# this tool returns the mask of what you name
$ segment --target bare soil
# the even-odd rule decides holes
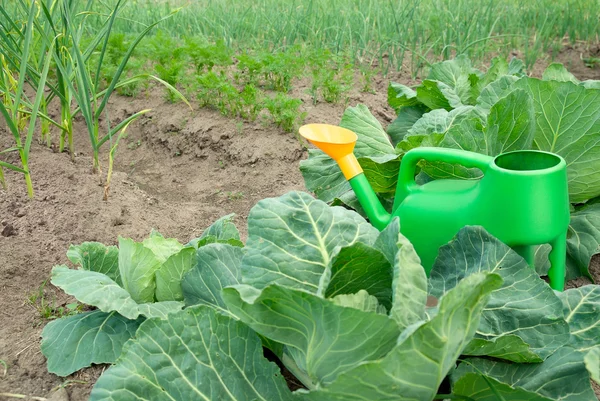
[[[150,108],[154,110],[130,127],[127,138],[120,143],[108,201],[104,201],[100,176],[92,173],[88,141],[82,120],[75,123],[77,158],[72,163],[68,155],[34,143],[30,163],[36,195],[32,201],[27,198],[22,176],[8,172],[9,191],[0,191],[0,335],[0,359],[8,364],[6,374],[0,362],[0,392],[46,397],[58,386],[65,385],[71,401],[86,400],[95,381],[105,367],[99,366],[85,370],[65,379],[48,373],[39,346],[40,333],[47,320],[39,315],[39,300],[32,306],[30,299],[48,278],[52,266],[67,263],[66,252],[70,244],[93,240],[114,245],[119,235],[140,240],[153,229],[184,242],[198,235],[218,217],[234,212],[241,234],[246,237],[246,218],[251,207],[261,199],[305,188],[297,163],[306,156],[306,149],[295,136],[259,121],[250,123],[223,117],[216,111],[205,109],[190,110],[186,105],[165,103],[162,90],[153,89],[137,98],[116,97],[110,102],[111,120],[119,120],[141,109]],[[386,105],[386,88],[389,80],[410,84],[414,83],[401,74],[376,78],[374,84],[375,94],[351,92],[349,104],[365,103],[382,123],[388,124],[395,114]],[[308,122],[339,123],[345,105],[313,104],[306,91],[308,83],[300,81],[291,94],[303,98]],[[567,49],[558,56],[581,79],[600,78],[600,71],[584,67],[577,49]],[[56,306],[64,306],[72,300],[48,283],[43,290],[46,302]],[[12,146],[12,139],[4,128],[0,126],[0,150]],[[591,268],[600,281],[600,259],[595,259]],[[570,285],[582,285],[585,281],[580,280]],[[103,155],[103,165],[107,166],[107,156]]]

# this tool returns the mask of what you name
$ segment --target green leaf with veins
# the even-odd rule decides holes
[[[551,399],[565,401],[598,401],[590,384],[590,377],[583,362],[583,355],[570,347],[562,347],[546,359],[543,363],[529,364],[522,364],[508,363],[486,359],[476,358],[470,358],[460,364],[456,370],[452,372],[451,379],[453,383],[459,382],[462,377],[470,373],[482,374],[514,388],[520,388]]]
[[[515,150],[531,148],[534,138],[535,128],[533,104],[528,94],[523,90],[514,90],[491,107],[485,123],[478,117],[463,118],[446,129],[445,134],[438,146],[443,147],[475,152],[492,156]],[[477,169],[470,169],[462,166],[445,163],[428,163],[422,162],[423,170],[427,175],[438,179],[443,178],[453,179],[458,178],[480,178],[482,173]],[[471,115],[478,114],[471,111]]]
[[[572,203],[579,203],[600,195],[600,112],[600,91],[586,88],[570,82],[544,81],[532,78],[522,78],[515,84],[515,88],[526,89],[532,97],[536,116],[536,129],[534,145],[538,149],[559,154],[566,160],[569,180],[569,195]]]
[[[516,76],[523,76],[526,74],[526,70],[525,63],[521,60],[515,57],[514,57],[510,60],[509,64],[508,73],[509,74]]]
[[[405,137],[410,129],[423,115],[429,111],[429,109],[422,105],[417,105],[415,106],[410,106],[404,107],[399,111],[396,119],[387,127],[386,131],[389,136],[394,147]]]
[[[181,310],[184,306],[183,302],[173,301],[164,301],[160,302],[138,304],[139,314],[147,318],[156,318],[165,319],[168,314]]]
[[[492,156],[515,150],[530,148],[533,141],[535,130],[533,104],[528,94],[522,90],[515,90],[502,98],[491,107],[485,125],[477,118],[461,119],[460,124],[456,124],[446,131],[446,135],[439,145],[446,147],[471,151]]]
[[[490,356],[519,363],[543,362],[543,359],[537,354],[531,350],[530,345],[525,342],[522,338],[517,335],[511,334],[507,334],[489,340],[482,338],[474,338],[468,345],[463,352],[464,355],[475,356]]]
[[[155,296],[157,301],[183,301],[183,295],[181,287],[181,282],[185,273],[192,269],[195,261],[196,250],[193,246],[189,246],[182,249],[168,258],[156,271],[156,291]]]
[[[163,264],[171,255],[175,254],[180,251],[184,246],[175,239],[169,238],[165,238],[157,231],[152,231],[149,237],[143,240],[143,245],[152,251],[157,259]]]
[[[485,132],[486,149],[482,153],[492,156],[511,151],[531,148],[534,139],[535,129],[535,117],[533,103],[528,94],[522,90],[515,90],[494,104],[491,108],[487,120]]]
[[[387,95],[388,105],[398,112],[405,107],[414,106],[418,104],[417,95],[415,91],[407,86],[394,82],[390,82],[388,88]]]
[[[360,310],[364,312],[371,312],[386,315],[387,311],[385,307],[379,304],[377,298],[371,295],[365,290],[361,290],[354,294],[338,294],[330,300],[336,305]]]
[[[196,250],[206,245],[216,243],[226,244],[237,247],[242,248],[246,245],[242,241],[234,239],[223,240],[219,240],[216,236],[210,235],[202,238],[198,238],[193,240],[188,243],[188,246],[193,246]]]
[[[449,128],[437,146],[443,147],[471,151],[485,152],[487,145],[485,134],[485,128],[482,124],[482,121],[477,118],[471,118],[460,121],[460,123]],[[458,164],[452,164],[441,162],[433,163],[422,161],[422,171],[430,177],[438,179],[480,179],[482,174],[480,170],[475,168],[467,168]]]
[[[291,400],[292,396],[278,367],[264,358],[260,339],[247,327],[231,318],[219,314],[206,306],[196,306],[168,316],[168,320],[151,319],[142,324],[133,339],[124,347],[123,354],[117,364],[105,371],[95,384],[90,397],[90,401],[109,400],[115,401],[130,400],[205,400],[254,401]]]
[[[592,279],[592,277],[589,271],[589,266],[592,256],[600,252],[600,204],[591,204],[571,213],[571,218],[568,232],[567,243],[567,279],[572,279],[582,275]]]
[[[96,242],[85,242],[79,245],[71,245],[66,255],[73,264],[80,265],[83,270],[98,272],[106,275],[121,286],[120,274],[118,268],[118,248],[115,246],[109,246]]]
[[[361,290],[365,290],[387,308],[391,307],[391,291],[390,284],[392,280],[392,268],[385,256],[377,249],[360,242],[356,242],[351,245],[342,248],[333,257],[325,273],[331,275],[328,281],[325,276],[321,282],[322,287],[326,288],[325,297],[330,298],[342,294],[353,294]]]
[[[225,244],[217,244],[207,245],[199,249],[195,256],[196,263],[193,269],[185,275],[181,284],[185,300],[186,306],[198,305],[199,304],[210,306],[223,313],[230,314],[221,294],[223,288],[234,285],[240,284],[242,279],[241,272],[241,263],[243,255],[243,251],[241,248]]]
[[[571,280],[583,276],[588,278],[593,281],[594,280],[589,270],[590,263],[593,256],[600,252],[600,215],[600,204],[594,203],[582,207],[571,213],[567,239],[566,276],[566,280]],[[536,248],[535,261],[536,271],[541,275],[546,275],[550,266],[548,256],[551,249],[550,245],[545,244]]]
[[[475,332],[483,308],[487,302],[490,293],[501,285],[501,279],[495,274],[476,274],[467,278],[441,299],[438,313],[431,321],[411,326],[400,337],[396,346],[381,359],[361,364],[338,376],[334,382],[327,386],[311,392],[297,392],[302,400],[327,401],[354,401],[375,400],[398,401],[432,400],[445,377],[455,364],[464,347],[471,339]]]
[[[565,319],[570,326],[571,334],[569,345],[582,352],[587,351],[600,344],[600,286],[596,285],[587,285],[577,288],[571,288],[559,294],[564,306]]]
[[[441,82],[450,87],[459,99],[459,104],[453,105],[454,108],[461,104],[470,104],[470,100],[472,95],[471,83],[469,79],[470,75],[481,73],[472,67],[470,60],[464,55],[460,55],[454,59],[433,64],[427,79]]]
[[[349,191],[339,196],[341,197],[334,198],[330,205],[333,206],[342,206],[354,210],[364,218],[366,219],[368,218],[364,210],[360,204],[356,195],[353,191]]]
[[[421,84],[417,89],[417,99],[428,108],[433,110],[438,109],[444,109],[449,111],[464,105],[461,101],[461,99],[453,88],[442,82],[426,79]]]
[[[437,146],[449,129],[453,126],[458,124],[463,120],[469,118],[474,118],[478,116],[477,111],[470,106],[464,106],[449,112],[443,109],[439,109],[433,110],[423,115],[408,131],[401,141],[397,144],[396,149],[398,153],[406,152],[414,148],[424,146]]]
[[[260,291],[242,285],[223,290],[223,297],[230,310],[247,325],[261,335],[295,349],[296,364],[305,370],[313,383],[324,385],[332,382],[338,375],[360,363],[381,358],[394,347],[400,331],[395,322],[386,316],[371,312],[364,312],[358,309],[339,306],[330,300],[302,291],[272,285]]]
[[[470,77],[476,76],[478,78],[474,79],[475,83],[471,82],[471,94],[469,104],[475,104],[477,99],[480,95],[482,90],[490,84],[505,76],[507,76],[509,68],[509,64],[504,57],[498,56],[492,60],[490,68],[480,77],[475,74],[471,74]]]
[[[460,281],[472,274],[480,272],[492,272],[500,275],[504,281],[503,286],[492,294],[489,303],[484,310],[476,335],[478,344],[486,347],[487,355],[518,362],[539,362],[569,341],[569,327],[563,317],[562,303],[551,288],[527,264],[524,259],[510,248],[489,234],[481,227],[468,226],[460,230],[456,237],[447,245],[440,248],[438,256],[430,273],[429,290],[431,295],[438,297],[455,287]],[[507,335],[518,335],[523,341],[514,341],[514,338],[498,340]],[[475,346],[470,346],[467,351],[476,350]],[[507,319],[507,310],[511,312]],[[508,349],[507,345],[516,346]]]
[[[591,377],[596,383],[600,385],[600,346],[596,346],[588,351],[585,356],[584,361],[586,367]]]
[[[377,119],[372,115],[367,107],[363,104],[359,104],[355,107],[348,107],[343,114],[340,126],[350,130],[360,135],[360,140],[357,141],[354,151],[357,157],[385,156],[394,153],[394,149],[390,142],[386,133]]]
[[[491,83],[483,88],[476,102],[477,106],[478,107],[483,110],[488,110],[502,98],[514,90],[513,84],[520,78],[512,75],[506,75]]]
[[[487,376],[475,373],[468,373],[463,376],[454,384],[452,394],[456,396],[468,397],[467,400],[472,401],[496,401],[500,400],[529,401],[552,401],[552,399],[544,397],[533,392],[519,388],[512,387],[508,384],[502,383],[495,379]]]
[[[55,266],[52,271],[52,284],[62,289],[68,294],[73,296],[79,301],[88,305],[94,306],[107,313],[115,311],[129,319],[136,319],[140,314],[146,317],[160,317],[169,312],[178,310],[183,307],[183,303],[179,302],[136,303],[127,291],[119,286],[107,276],[96,272],[70,269],[65,266]]]
[[[243,282],[259,288],[272,284],[286,286],[321,295],[326,290],[321,285],[321,281],[338,249],[359,241],[371,246],[379,232],[356,213],[340,207],[330,207],[324,202],[315,199],[306,193],[291,192],[278,198],[269,198],[261,201],[251,209],[248,219],[248,238],[242,265]]]
[[[313,192],[321,201],[330,202],[336,198],[341,198],[351,191],[351,186],[345,178],[336,162],[322,151],[315,149],[309,149],[308,152],[309,157],[300,162],[300,168],[307,190]]]
[[[119,237],[119,269],[124,288],[137,303],[154,302],[154,296],[156,287],[155,274],[161,264],[160,260],[156,257],[152,250],[148,248],[141,243],[135,243],[133,240]]]
[[[239,231],[233,222],[235,215],[233,213],[222,217],[217,220],[203,232],[202,236],[191,241],[186,245],[191,245],[197,248],[204,245],[217,242],[234,244],[233,240],[241,243]],[[213,239],[207,240],[210,238],[215,238]]]
[[[426,319],[425,309],[427,301],[427,277],[413,246],[400,232],[399,220],[396,216],[381,233],[374,245],[384,251],[393,267],[392,294],[392,306],[389,314],[391,318],[395,320],[401,330],[418,322]]]
[[[579,84],[581,82],[572,74],[560,63],[551,63],[546,69],[543,73],[542,78],[545,81],[571,82],[575,84]]]
[[[358,160],[369,183],[374,191],[382,196],[391,197],[395,193],[400,165],[400,156],[393,154],[388,155],[371,157],[360,157]]]
[[[54,320],[47,324],[42,332],[41,349],[47,360],[48,372],[63,376],[67,376],[91,364],[114,363],[121,353],[122,348],[126,341],[133,337],[143,319],[131,320],[124,317],[115,312],[107,313],[96,310]]]
[[[392,268],[399,246],[397,242],[400,235],[396,217],[381,233],[380,232],[372,247],[358,241],[349,246],[341,248],[340,251],[332,261],[330,267],[332,274],[329,280],[323,280],[323,286],[327,287],[327,298],[338,293],[352,293],[361,289],[365,289],[372,295],[376,296],[387,307],[391,307],[391,296]]]
[[[132,298],[130,294],[107,276],[98,272],[82,270],[74,270],[64,266],[55,266],[52,270],[52,276],[51,280],[52,284],[60,288],[68,294],[73,296],[79,301],[88,305],[94,306],[105,312],[110,312],[115,311],[130,319],[136,319],[139,315],[138,305]]]
[[[588,80],[581,82],[580,85],[588,89],[600,89],[600,80]]]

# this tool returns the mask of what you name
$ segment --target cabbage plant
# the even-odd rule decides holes
[[[77,268],[72,269],[64,265],[56,266],[52,269],[51,283],[60,288],[83,304],[95,308],[86,312],[52,321],[43,330],[41,348],[48,361],[48,371],[61,376],[66,376],[93,363],[114,363],[120,354],[124,343],[132,337],[142,322],[150,318],[165,318],[169,312],[181,310],[184,305],[181,284],[182,276],[194,266],[197,249],[209,243],[225,243],[240,247],[239,233],[231,221],[233,215],[228,215],[218,220],[199,237],[184,246],[175,239],[165,238],[156,230],[141,242],[119,237],[118,246],[106,246],[97,242],[88,242],[70,247],[66,255]]]
[[[509,62],[501,58],[494,59],[490,68],[485,73],[473,67],[464,55],[455,59],[434,64],[427,78],[414,88],[391,82],[388,91],[388,103],[397,113],[396,119],[385,129],[363,104],[347,108],[339,125],[354,131],[358,136],[355,153],[373,188],[385,205],[392,205],[401,160],[404,153],[416,147],[431,146],[461,149],[494,156],[504,152],[522,149],[538,149],[559,154],[567,161],[570,199],[573,207],[567,243],[567,279],[585,276],[592,279],[588,269],[591,258],[598,251],[600,244],[600,207],[595,200],[600,193],[600,81],[579,81],[560,64],[551,64],[540,79],[525,76],[523,63],[516,59]],[[350,187],[335,162],[319,150],[311,149],[307,160],[301,162],[300,168],[307,188],[324,201],[362,211]],[[444,163],[430,163],[422,161],[417,181],[422,182],[440,178],[478,179],[482,173],[478,170]],[[538,273],[546,274],[549,267],[547,260],[549,246],[543,246],[536,252]]]
[[[596,400],[589,378],[597,379],[600,287],[591,285],[556,293],[515,252],[479,227],[466,227],[442,249],[428,280],[411,243],[399,233],[399,220],[395,220],[381,233],[355,212],[342,207],[331,207],[305,193],[293,192],[280,197],[262,200],[251,211],[248,218],[248,238],[244,248],[228,243],[210,243],[196,249],[196,264],[182,277],[181,286],[185,309],[141,322],[136,334],[124,345],[122,355],[100,378],[92,390],[91,400],[321,400],[424,401],[436,399],[488,400]],[[305,387],[293,392],[288,389],[276,364],[263,358],[263,347],[269,348],[276,357]]]

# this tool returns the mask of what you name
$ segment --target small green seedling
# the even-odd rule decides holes
[[[226,193],[227,197],[228,200],[231,201],[243,199],[245,195],[244,194],[243,192],[239,191],[231,191]]]
[[[591,57],[587,58],[584,58],[583,60],[587,68],[594,68],[600,66],[600,58],[596,57]]]
[[[273,123],[287,132],[293,132],[302,122],[306,116],[306,113],[299,110],[303,102],[299,99],[293,98],[279,92],[274,98],[268,98],[265,102],[265,108],[270,112]]]
[[[77,314],[83,311],[83,305],[76,302],[68,304],[64,306],[58,306],[54,294],[51,301],[48,300],[45,290],[49,280],[45,280],[38,289],[29,295],[28,299],[28,303],[34,307],[38,312],[41,318],[47,320],[52,320],[63,317]]]

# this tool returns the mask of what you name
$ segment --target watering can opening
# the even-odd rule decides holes
[[[517,151],[505,153],[498,156],[494,159],[494,164],[501,169],[524,172],[533,171],[542,172],[539,170],[553,170],[561,167],[559,166],[563,160],[558,156],[551,153],[541,151],[529,150],[523,150],[521,151]]]
[[[337,126],[325,124],[307,124],[299,128],[300,135],[306,139],[336,161],[352,153],[358,136],[353,132],[347,129]]]

